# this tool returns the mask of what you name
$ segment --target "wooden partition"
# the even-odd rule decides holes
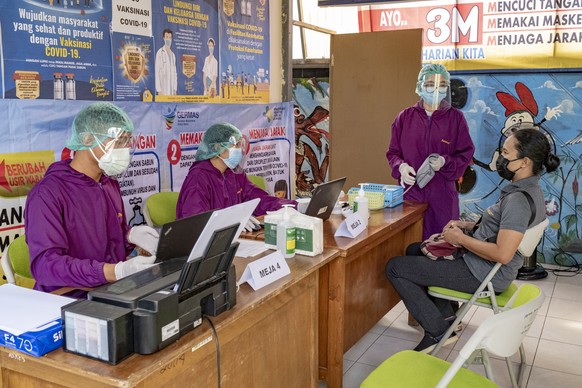
[[[422,29],[407,30],[332,35],[331,42],[330,86],[330,179],[348,176],[343,191],[356,186],[358,182],[397,183],[391,178],[389,165],[385,156],[389,144],[391,124],[399,111],[414,104],[419,98],[415,93],[415,87],[421,64]]]

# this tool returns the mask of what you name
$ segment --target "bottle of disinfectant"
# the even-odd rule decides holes
[[[292,258],[295,256],[296,238],[296,230],[295,226],[291,220],[290,215],[288,211],[288,206],[294,206],[289,204],[284,206],[284,211],[282,220],[277,223],[276,232],[277,230],[277,236],[276,240],[277,244],[277,249],[280,250],[286,259]]]
[[[365,195],[365,192],[363,188],[363,184],[360,184],[360,189],[357,196],[354,200],[354,205],[353,207],[354,213],[360,213],[360,214],[365,226],[369,225],[368,224],[369,212],[368,199]]]

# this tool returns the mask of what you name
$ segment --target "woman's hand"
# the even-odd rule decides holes
[[[454,223],[449,223],[451,225],[444,229],[442,233],[443,239],[453,245],[458,246],[462,246],[461,240],[466,236],[463,232],[459,226]]]
[[[452,220],[447,223],[443,229],[443,233],[447,230],[453,227],[455,227],[459,228],[463,231],[469,231],[474,227],[475,223],[476,222],[470,222],[458,220]]]

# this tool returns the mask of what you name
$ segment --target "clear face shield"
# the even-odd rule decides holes
[[[107,137],[102,141],[95,137],[97,143],[97,147],[101,150],[102,155],[99,159],[92,148],[90,151],[98,163],[99,167],[105,175],[117,180],[122,181],[127,173],[135,151],[135,146],[136,142],[131,140],[138,135],[136,132],[131,133],[120,128],[113,127],[108,129]]]
[[[227,166],[229,168],[236,173],[240,173],[244,171],[243,169],[246,163],[246,159],[250,146],[247,136],[242,136],[239,140],[234,136],[230,136],[228,143],[228,149],[229,155],[225,158],[221,158]]]
[[[451,101],[450,82],[442,74],[435,74],[424,78],[424,81],[419,81],[419,85],[417,85],[417,92],[426,104],[436,109],[445,98],[449,102]]]

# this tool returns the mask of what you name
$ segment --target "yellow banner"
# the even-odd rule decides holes
[[[44,175],[50,164],[54,162],[54,151],[50,150],[44,150],[46,151],[27,152],[4,154],[0,154],[0,197],[17,197],[26,196],[31,189]]]
[[[360,31],[380,31],[419,28],[423,28],[423,44],[422,61],[442,63],[450,70],[541,69],[565,69],[582,68],[582,0],[519,0],[497,1],[439,0],[401,3],[395,4],[362,6],[359,10]]]

